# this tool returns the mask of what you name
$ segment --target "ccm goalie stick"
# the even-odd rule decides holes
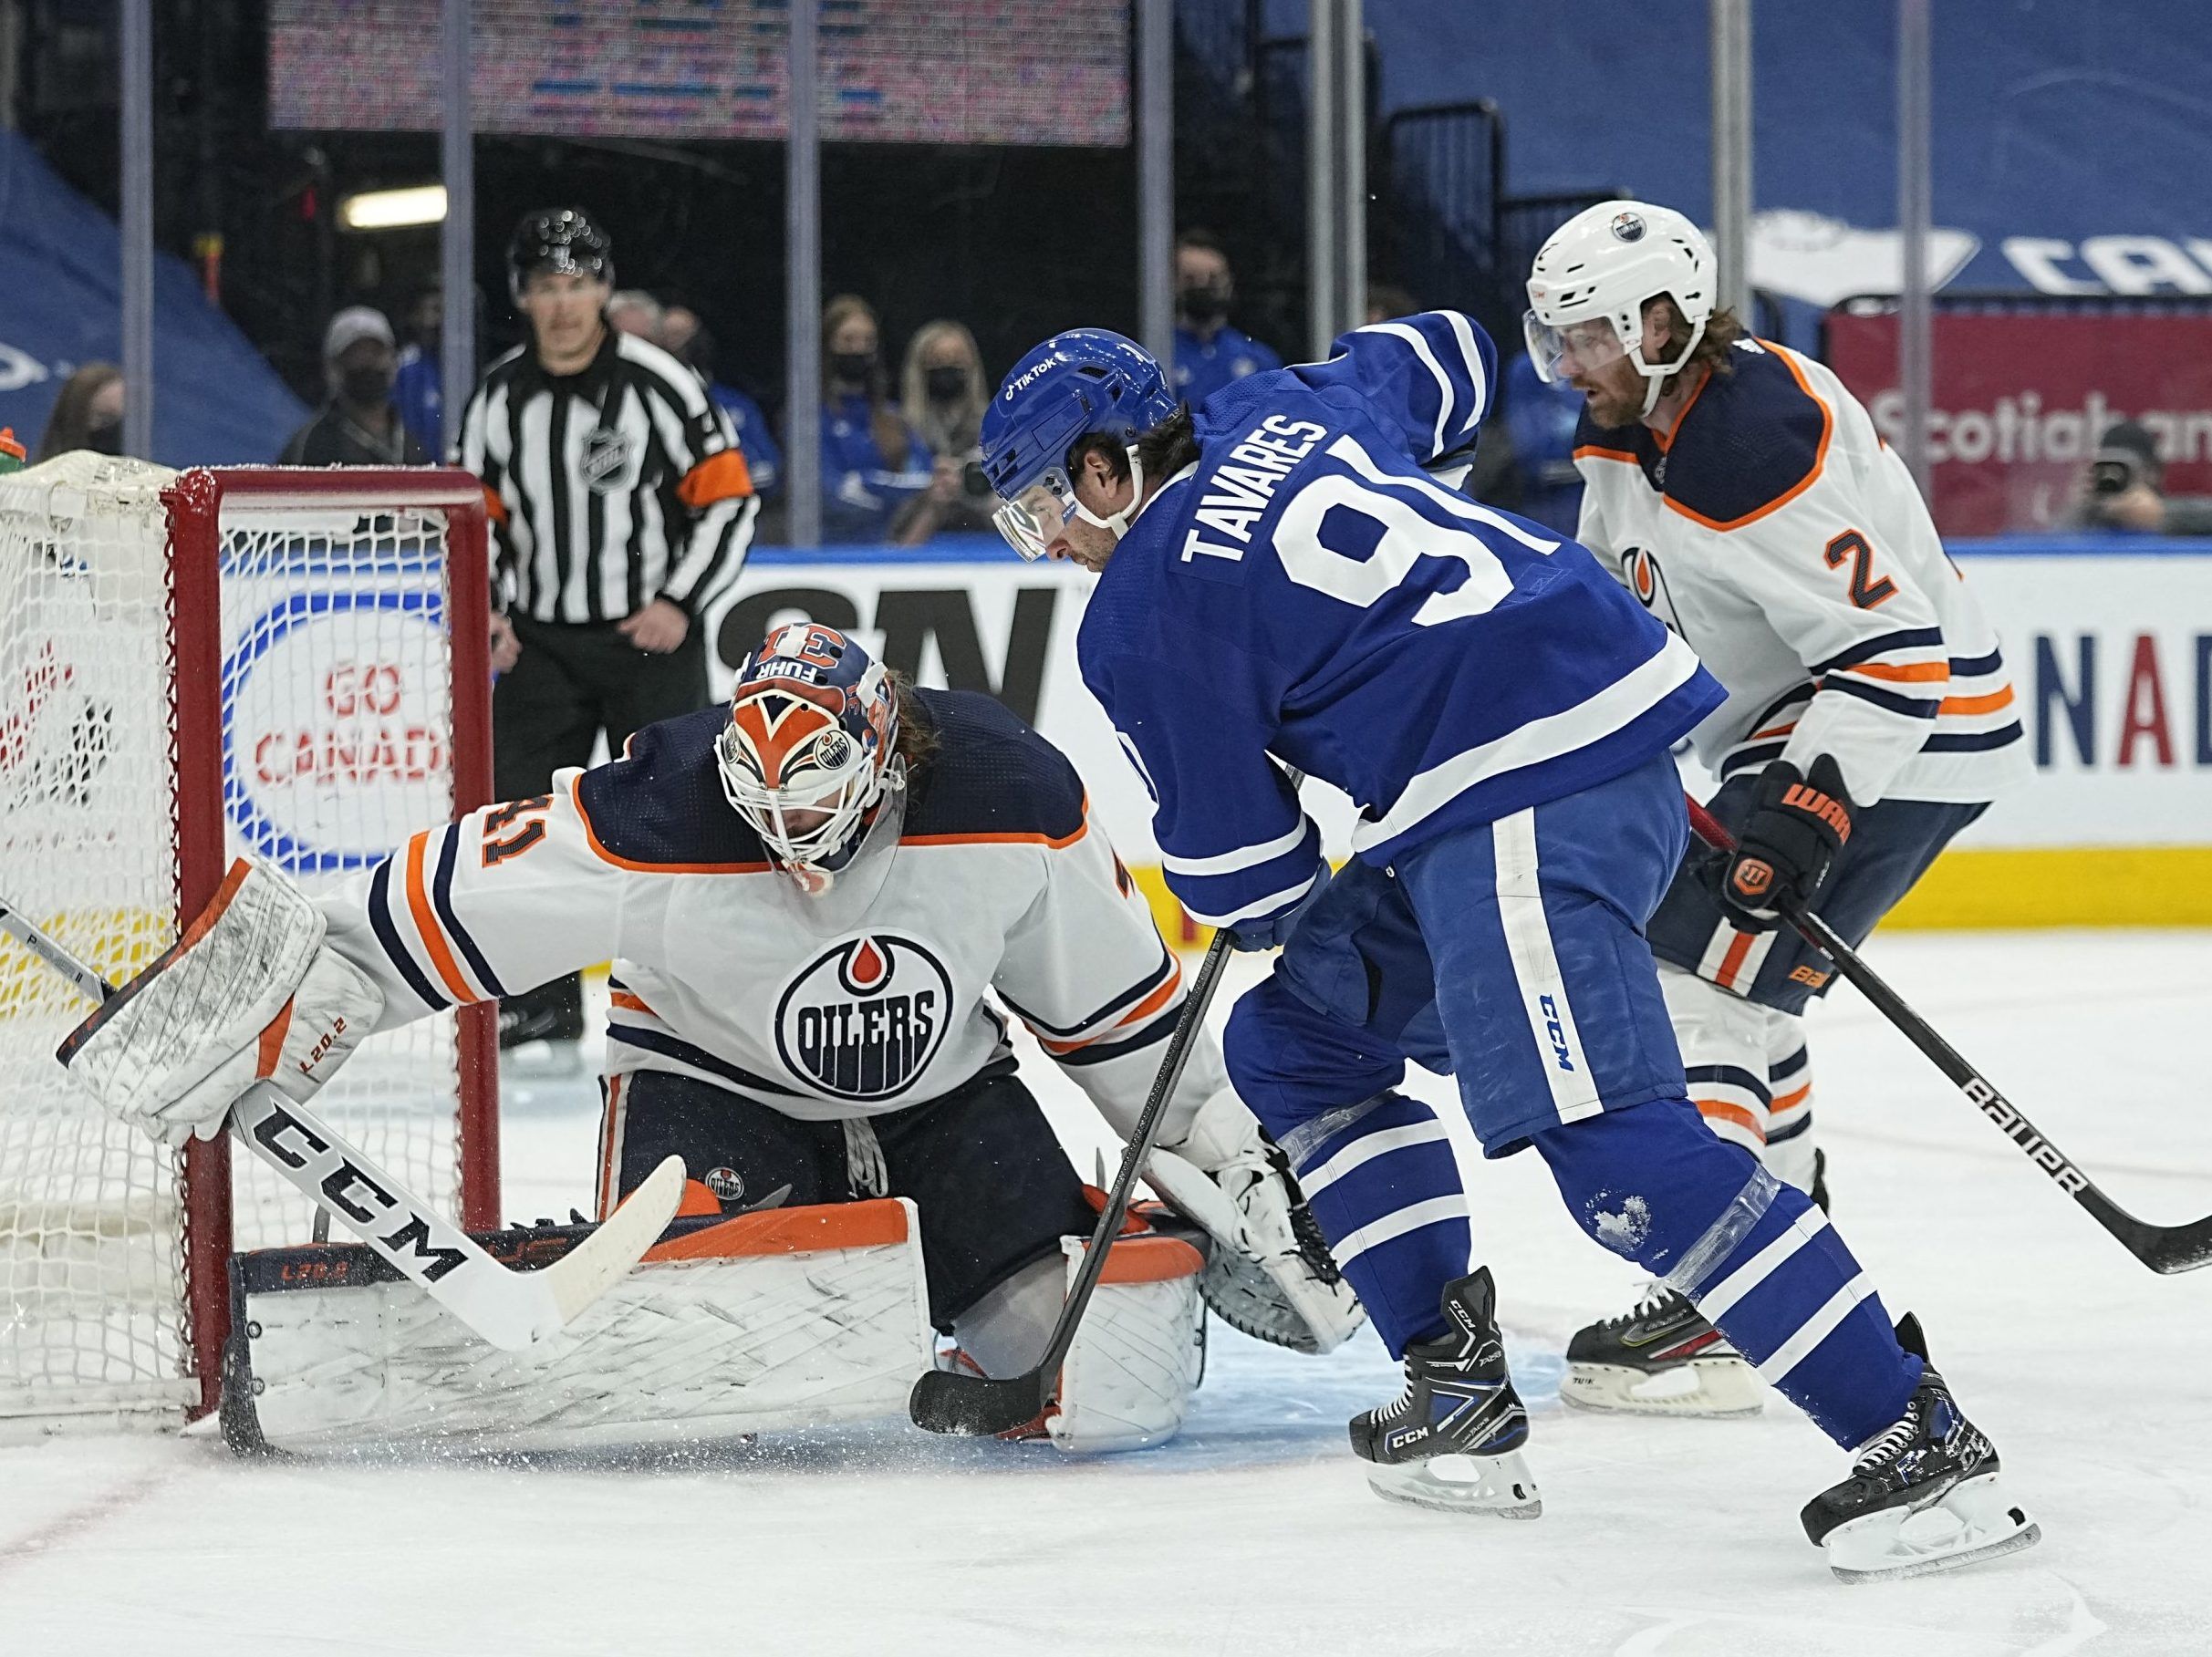
[[[1892,989],[1822,918],[1793,900],[1784,899],[1777,907],[1799,935],[1832,959],[1843,975],[2062,1190],[2071,1196],[2141,1262],[2160,1274],[2173,1274],[2212,1264],[2212,1217],[2179,1226],[2160,1227],[2137,1219],[2118,1206]],[[1699,802],[1687,800],[1697,837],[1723,852],[1734,850],[1734,837]]]
[[[1032,1371],[999,1379],[955,1371],[928,1371],[919,1377],[909,1399],[909,1416],[917,1425],[931,1433],[977,1436],[1001,1434],[1033,1421],[1044,1409],[1085,1310],[1103,1272],[1108,1251],[1121,1229],[1139,1175],[1154,1146],[1167,1104],[1177,1087],[1231,951],[1231,932],[1227,927],[1217,930],[1184,1004],[1160,1069],[1126,1149],[1116,1180],[1044,1353]],[[1285,769],[1293,792],[1303,781],[1302,772]]]
[[[340,1136],[310,1108],[288,1099],[273,1082],[259,1082],[232,1105],[227,1124],[259,1158],[494,1347],[518,1351],[564,1328],[628,1271],[662,1234],[680,1201],[686,1171],[680,1157],[669,1156],[584,1243],[550,1267],[528,1272],[511,1271]],[[118,990],[0,897],[0,927],[90,999],[105,1003]]]

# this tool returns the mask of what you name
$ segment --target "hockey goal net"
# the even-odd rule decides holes
[[[485,522],[479,486],[466,473],[440,470],[165,469],[78,452],[0,480],[0,896],[113,981],[151,961],[211,896],[231,856],[251,849],[317,891],[489,797]],[[314,1213],[304,1198],[223,1138],[174,1155],[100,1109],[54,1061],[55,1045],[89,1009],[70,987],[11,941],[0,937],[0,1433],[74,1422],[177,1423],[216,1403],[232,1249],[308,1241]],[[468,1227],[497,1225],[495,1031],[492,1009],[480,1006],[371,1039],[317,1100],[342,1134]]]

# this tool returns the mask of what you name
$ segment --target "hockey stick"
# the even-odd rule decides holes
[[[1154,1146],[1167,1104],[1179,1081],[1231,951],[1231,930],[1218,928],[1189,993],[1153,1087],[1128,1141],[1116,1177],[1043,1356],[1031,1371],[1001,1379],[952,1371],[928,1371],[919,1377],[909,1397],[909,1417],[918,1426],[938,1434],[986,1435],[1005,1432],[1033,1421],[1043,1412],[1125,1217],[1139,1175]],[[1303,780],[1301,772],[1285,769],[1293,792]]]
[[[254,1154],[496,1348],[517,1351],[562,1329],[621,1278],[659,1238],[680,1204],[686,1173],[680,1158],[670,1155],[577,1248],[548,1268],[528,1272],[511,1271],[340,1136],[316,1112],[290,1099],[271,1082],[258,1082],[232,1105],[227,1124]],[[104,1003],[119,992],[0,897],[0,931],[13,937],[88,998]]]
[[[2157,1227],[2134,1217],[2108,1197],[2010,1103],[1896,994],[1821,917],[1791,898],[1777,904],[1784,919],[1807,941],[1834,962],[1840,972],[2039,1167],[2139,1260],[2159,1274],[2179,1273],[2212,1263],[2212,1217],[2181,1226]],[[1698,838],[1723,852],[1734,850],[1735,837],[1697,800],[1686,801]]]

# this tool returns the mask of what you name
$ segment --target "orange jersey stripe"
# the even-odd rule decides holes
[[[1630,463],[1639,463],[1637,456],[1632,452],[1615,450],[1596,445],[1584,445],[1575,448],[1571,455],[1573,459],[1592,458],[1604,459]]]
[[[406,883],[410,908],[431,960],[451,996],[458,1002],[468,1003],[485,999],[483,995],[471,988],[454,958],[428,899],[424,877],[425,850],[429,831],[420,832],[410,839],[407,851]]]
[[[1055,1055],[1075,1051],[1122,1031],[1128,1026],[1154,1014],[1168,1004],[1180,988],[1182,980],[1179,961],[1174,961],[1170,977],[1121,1019],[1098,1034],[1076,1040],[1058,1041],[1038,1036],[1040,1046],[1047,1052]]]
[[[1716,981],[1722,989],[1733,989],[1739,970],[1758,935],[1749,932],[1738,931],[1724,956]]]
[[[611,991],[610,1003],[615,1008],[657,1017],[652,1009],[636,995],[626,990]]]
[[[1762,1143],[1766,1140],[1763,1124],[1750,1110],[1727,1102],[1698,1098],[1692,1102],[1701,1115],[1729,1123],[1751,1134]]]
[[[1770,1119],[1808,1104],[1812,1084],[1809,1082],[1797,1089],[1774,1100],[1770,1109]]]
[[[1929,662],[1901,664],[1870,661],[1836,670],[1872,678],[1893,682],[1932,682],[1947,680],[1951,674],[1947,662]]]
[[[2015,700],[2013,688],[2007,686],[1998,691],[1979,696],[1946,698],[1938,706],[1938,714],[1978,714],[1995,711],[2012,705]]]
[[[1784,736],[1793,731],[1797,727],[1797,721],[1793,720],[1788,723],[1770,728],[1751,734],[1746,740],[1753,741]]]

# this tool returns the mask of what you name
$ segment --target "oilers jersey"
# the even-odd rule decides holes
[[[1209,399],[1194,414],[1201,458],[1164,484],[1137,514],[1101,575],[1078,633],[1080,668],[1156,799],[1155,832],[1169,883],[1192,914],[1217,926],[1262,919],[1298,902],[1319,871],[1320,837],[1267,755],[1345,789],[1360,809],[1353,850],[1375,865],[1446,828],[1490,821],[1619,776],[1665,750],[1720,702],[1721,692],[1681,640],[1657,623],[1577,544],[1448,489],[1422,469],[1469,447],[1490,404],[1496,353],[1485,333],[1464,314],[1435,311],[1350,332],[1329,361],[1251,376]]]
[[[1146,902],[1092,817],[1081,782],[1059,752],[987,696],[918,690],[940,744],[906,790],[888,792],[867,841],[824,897],[804,896],[723,797],[712,746],[729,714],[715,707],[640,730],[618,762],[556,773],[550,793],[483,808],[426,833],[319,900],[330,946],[376,978],[387,999],[380,1029],[455,1004],[514,993],[597,962],[614,961],[607,1072],[674,1071],[807,1121],[869,1116],[921,1103],[1014,1065],[1004,1006],[1126,1134],[1139,1113],[1185,997],[1179,964],[1161,941]],[[1172,1144],[1199,1103],[1225,1083],[1219,1049],[1209,1040],[1195,1047],[1163,1135]]]
[[[1960,804],[1989,801],[2028,771],[2020,710],[1998,639],[1960,573],[1949,561],[1907,467],[1880,439],[1866,411],[1827,368],[1778,346],[1744,338],[1730,352],[1731,371],[1708,378],[1668,430],[1597,428],[1584,413],[1573,452],[1586,484],[1578,533],[1652,613],[1687,639],[1727,689],[1729,699],[1695,732],[1699,757],[1723,779],[1782,757],[1805,771],[1823,752],[1835,758],[1852,798],[1864,806],[1885,797]]]

